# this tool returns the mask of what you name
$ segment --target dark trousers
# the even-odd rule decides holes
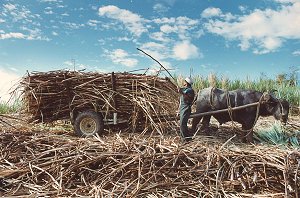
[[[182,138],[185,138],[190,136],[189,130],[187,125],[189,117],[190,117],[191,111],[191,107],[187,105],[183,106],[181,106],[180,111],[180,134]]]

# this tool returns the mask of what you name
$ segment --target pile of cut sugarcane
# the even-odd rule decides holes
[[[284,149],[273,146],[234,144],[203,137],[184,144],[175,136],[158,137],[134,134],[116,134],[104,137],[82,138],[66,135],[56,135],[52,133],[33,133],[3,132],[0,137],[1,144],[0,167],[0,196],[7,197],[11,196],[22,197],[28,196],[41,197],[176,197],[297,197],[300,192],[300,154],[298,150]]]
[[[125,73],[105,73],[88,72],[68,71],[58,70],[60,71],[42,72],[33,72],[27,75],[22,79],[21,86],[23,90],[23,101],[26,111],[30,116],[30,121],[45,122],[52,122],[58,120],[70,118],[70,113],[77,111],[83,111],[89,109],[93,109],[102,112],[104,118],[112,114],[112,112],[118,112],[118,117],[128,119],[134,128],[140,126],[144,129],[147,124],[155,127],[160,130],[156,124],[172,118],[176,113],[178,109],[178,94],[175,85],[167,78],[163,78],[156,76],[150,76],[141,74]]]

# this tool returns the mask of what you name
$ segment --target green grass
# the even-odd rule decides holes
[[[11,103],[5,102],[0,102],[0,114],[7,114],[14,113],[18,112],[18,111],[21,107],[21,102],[19,101],[15,101]]]

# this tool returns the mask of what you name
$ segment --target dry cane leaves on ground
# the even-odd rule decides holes
[[[104,137],[82,138],[66,135],[57,135],[49,133],[26,133],[8,132],[1,134],[0,173],[0,196],[23,196],[28,195],[57,197],[55,196],[118,197],[204,197],[251,197],[255,194],[262,197],[267,195],[275,197],[295,197],[299,194],[298,190],[300,186],[299,175],[300,151],[260,145],[230,144],[212,139],[198,138],[188,143],[181,143],[178,138],[169,136],[150,136],[135,134],[114,134]]]

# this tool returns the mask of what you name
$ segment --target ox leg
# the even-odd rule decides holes
[[[209,125],[211,117],[211,115],[207,115],[209,116],[204,116],[201,123],[202,123],[201,129],[205,132],[204,133],[208,135],[210,131],[209,129]]]
[[[247,142],[249,143],[253,143],[253,132],[252,128],[251,130],[252,126],[242,125],[242,129],[245,131],[243,133],[244,135],[242,139],[242,140],[245,144]]]

